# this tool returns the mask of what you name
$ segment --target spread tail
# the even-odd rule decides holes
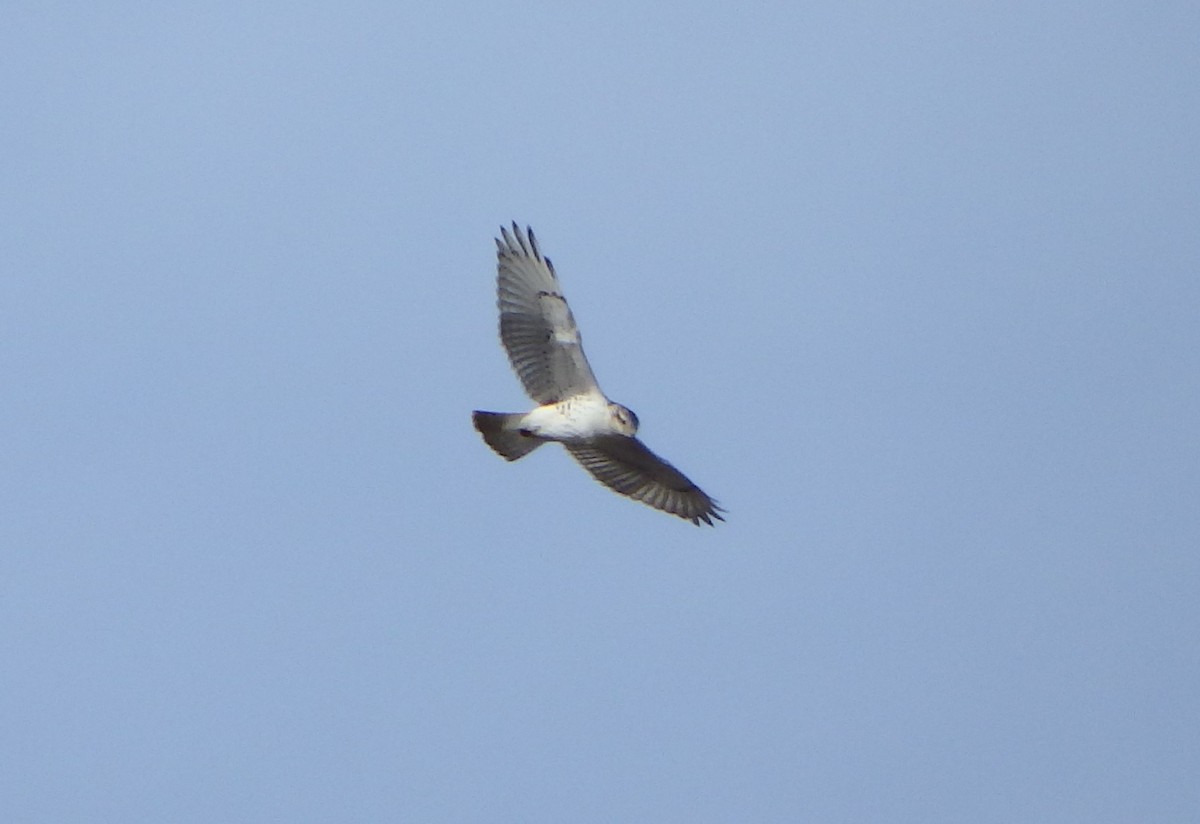
[[[520,430],[520,423],[526,415],[519,413],[512,414],[475,411],[472,416],[474,425],[489,446],[508,461],[515,461],[532,451],[544,442],[537,438],[522,434]]]

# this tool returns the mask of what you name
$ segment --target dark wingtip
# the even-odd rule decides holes
[[[502,225],[500,228],[501,237],[495,239],[497,244],[498,252],[502,253],[513,246],[512,238],[509,233],[508,228]],[[516,225],[514,221],[513,226],[515,230]]]
[[[549,260],[542,257],[536,238],[531,226],[527,226],[523,231],[515,219],[511,224],[511,234],[510,228],[502,225],[500,228],[501,238],[495,238],[499,255],[506,253],[519,251],[540,261],[544,261],[550,267]]]
[[[725,518],[719,513],[728,511],[715,502],[711,502],[709,510],[689,519],[694,525],[700,526],[702,521],[706,525],[712,527],[716,526],[712,518],[725,523]]]

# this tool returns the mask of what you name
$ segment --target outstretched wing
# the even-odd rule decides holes
[[[579,332],[550,260],[542,256],[532,230],[523,233],[514,221],[511,235],[506,228],[501,228],[502,239],[497,239],[498,255],[498,302],[500,313],[500,336],[514,370],[530,396],[540,404],[552,403],[573,395],[598,390],[597,383],[583,351]]]
[[[571,455],[598,480],[615,491],[698,525],[702,521],[711,526],[714,519],[725,520],[719,513],[724,511],[715,501],[670,464],[653,453],[637,438],[613,435],[592,439],[585,443],[563,443]]]

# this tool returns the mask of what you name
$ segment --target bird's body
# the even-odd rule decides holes
[[[601,391],[584,354],[579,331],[549,259],[542,256],[531,229],[525,234],[514,222],[512,235],[503,226],[498,240],[498,299],[501,337],[511,363],[530,397],[540,405],[527,413],[474,412],[473,422],[490,447],[508,460],[517,460],[545,442],[559,442],[598,480],[618,492],[697,524],[723,520],[718,504],[667,462],[655,455],[635,437],[640,422],[632,411],[608,399]]]
[[[620,429],[609,400],[598,391],[572,396],[558,402],[538,406],[523,417],[522,428],[528,430],[530,435],[546,440],[557,441],[565,443],[611,433]]]

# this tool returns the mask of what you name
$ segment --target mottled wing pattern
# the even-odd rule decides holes
[[[724,521],[719,513],[723,511],[715,501],[670,464],[656,455],[636,438],[615,435],[591,439],[584,443],[567,443],[563,444],[576,460],[598,480],[615,491],[668,513],[679,516],[697,525],[702,521],[711,526],[713,518]]]
[[[497,239],[498,255],[498,302],[500,313],[500,335],[514,369],[529,395],[539,404],[556,402],[564,398],[598,389],[597,383],[583,351],[577,325],[566,301],[550,260],[542,256],[532,230],[523,232],[514,221],[511,234],[502,226],[502,239]]]

